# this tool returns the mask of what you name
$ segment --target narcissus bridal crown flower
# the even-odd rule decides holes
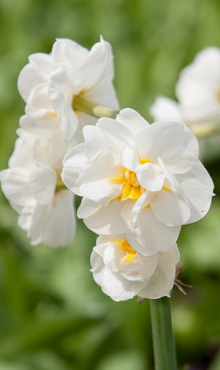
[[[115,120],[108,118],[101,118],[95,126],[86,126],[83,131],[85,142],[71,149],[65,157],[62,178],[69,189],[83,197],[83,201],[78,211],[78,217],[82,217],[88,227],[99,234],[117,234],[129,232],[130,237],[135,239],[142,246],[141,255],[152,255],[160,251],[166,251],[174,244],[180,231],[181,225],[197,221],[203,217],[209,209],[213,192],[213,182],[198,158],[198,144],[197,140],[190,130],[181,122],[163,122],[150,125],[136,112],[131,109],[123,109]]]
[[[208,128],[205,127],[204,124],[216,123],[220,124],[220,49],[216,47],[209,47],[197,54],[193,63],[186,67],[181,71],[179,79],[176,85],[176,95],[178,99],[178,103],[171,99],[162,96],[157,98],[155,102],[150,108],[150,112],[155,121],[161,121],[167,119],[179,120],[185,122],[193,131],[199,137],[206,129],[209,134]],[[195,124],[199,124],[203,123],[203,125],[199,131]]]
[[[137,295],[140,297],[154,299],[164,296],[169,296],[173,286],[175,277],[176,266],[179,260],[179,252],[175,243],[168,251],[155,253],[153,256],[143,256],[137,253],[128,242],[123,234],[122,235],[102,236],[98,237],[96,246],[94,248],[91,257],[91,263],[93,276],[96,283],[100,285],[104,293],[108,295],[115,301],[121,301],[130,299]]]
[[[60,176],[62,168],[62,160],[67,150],[67,146],[63,139],[59,127],[56,131],[52,132],[50,139],[40,139],[21,129],[18,130],[19,137],[16,142],[15,149],[10,159],[8,169],[1,171],[0,176],[2,184],[2,190],[12,206],[19,214],[18,224],[27,234],[30,239],[32,245],[36,245],[42,242],[48,247],[55,248],[64,246],[72,240],[75,232],[75,213],[73,203],[73,193],[66,189],[62,181]]]
[[[69,147],[74,145],[83,139],[81,131],[83,126],[89,124],[95,124],[96,119],[78,110],[79,106],[87,104],[84,100],[88,99],[105,106],[113,110],[118,110],[118,103],[112,82],[114,74],[113,65],[113,58],[110,44],[106,42],[101,38],[100,42],[96,43],[90,51],[81,46],[75,42],[68,39],[59,39],[54,43],[51,54],[38,53],[34,54],[29,57],[29,62],[22,70],[19,76],[18,83],[18,88],[21,95],[27,104],[25,110],[28,118],[38,120],[39,124],[43,124],[57,127],[60,121],[63,136]]]

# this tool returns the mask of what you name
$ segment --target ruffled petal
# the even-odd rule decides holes
[[[141,211],[134,227],[130,226],[129,233],[125,233],[126,238],[131,246],[140,254],[146,256],[151,256],[158,252],[164,251],[168,251],[173,245],[176,241],[180,232],[181,226],[170,227],[165,225],[158,220],[155,216],[151,208],[146,207]],[[129,227],[129,224],[126,225]]]
[[[116,200],[112,202],[105,208],[100,207],[98,203],[90,201],[84,198],[79,208],[77,214],[79,218],[83,218],[85,224],[89,229],[98,234],[111,235],[119,234],[127,231],[127,228],[120,214],[121,209],[123,205],[120,202]]]
[[[175,277],[175,267],[179,260],[179,256],[176,245],[169,252],[166,252],[166,259],[163,258],[163,254],[159,255],[157,268],[147,284],[139,293],[139,296],[144,298],[155,299],[160,298],[164,296],[169,296],[173,286]],[[175,264],[167,264],[168,253],[170,253],[170,255],[175,254],[177,258],[174,258]]]
[[[213,191],[214,185],[211,178],[206,170],[203,165],[198,161],[194,166],[191,171],[186,174],[177,176],[177,179],[183,192],[189,203],[191,211],[191,215],[189,219],[188,219],[186,223],[190,223],[195,222],[199,220],[205,216],[209,209],[212,201]]]
[[[174,174],[184,173],[188,171],[192,168],[195,159],[197,159],[199,150],[197,140],[193,133],[182,123],[165,121],[167,122],[161,122],[150,125],[147,129],[137,134],[137,141],[139,153],[141,158],[149,158],[152,163],[157,163],[159,157],[161,157],[169,171]]]
[[[129,108],[124,108],[126,109],[121,110],[118,115],[116,119],[119,122],[128,128],[134,135],[149,126],[149,124],[139,113],[134,110]]]
[[[170,226],[178,226],[182,225],[188,221],[190,217],[191,213],[190,207],[188,201],[184,195],[162,189],[154,198],[150,205],[155,216],[159,221],[165,225]]]

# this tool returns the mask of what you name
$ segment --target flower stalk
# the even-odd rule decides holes
[[[197,138],[202,138],[206,137],[211,136],[217,133],[220,133],[220,123],[215,123],[210,122],[206,123],[200,123],[202,124],[197,123],[193,124],[189,124],[188,126],[192,131]]]
[[[84,97],[82,93],[79,94],[75,96],[74,97],[72,103],[72,107],[74,110],[83,112],[87,114],[96,118],[107,117],[112,118],[116,118],[118,111],[115,111],[111,109],[100,105]]]
[[[172,326],[170,304],[170,298],[166,297],[158,299],[151,299],[150,302],[151,320],[152,326],[153,344],[154,352],[155,370],[177,370],[175,348],[172,330]]]

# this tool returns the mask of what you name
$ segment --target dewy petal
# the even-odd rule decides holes
[[[167,168],[174,174],[184,173],[188,171],[192,168],[195,158],[198,158],[198,143],[196,138],[193,134],[183,123],[167,121],[152,124],[145,130],[136,135],[139,153],[141,158],[150,158],[152,163],[157,163],[158,157],[161,157]]]
[[[155,216],[159,221],[165,225],[170,226],[179,226],[185,223],[189,220],[191,213],[190,207],[188,202],[185,196],[181,194],[175,192],[162,189],[154,198],[150,205]]]
[[[173,100],[163,96],[158,96],[160,97],[157,97],[154,103],[150,108],[150,113],[152,117],[153,117],[155,122],[165,121],[166,120],[174,120],[182,122],[184,121],[183,114],[182,116],[180,105],[176,102]]]
[[[139,113],[134,110],[129,108],[124,108],[126,109],[121,110],[118,115],[116,119],[119,122],[125,126],[134,134],[138,133],[139,132],[149,126],[149,124]]]
[[[203,165],[198,161],[193,167],[191,171],[186,174],[177,176],[177,179],[183,192],[187,198],[190,206],[191,211],[191,215],[189,219],[188,219],[186,223],[190,223],[195,222],[199,220],[205,216],[209,209],[211,204],[213,192],[214,185],[211,178],[206,170]]]
[[[158,263],[157,267],[154,273],[151,277],[147,285],[139,292],[139,296],[144,298],[155,299],[160,298],[164,296],[170,296],[170,292],[172,289],[174,283],[176,266],[179,260],[179,255],[177,251],[177,247],[175,245],[171,250],[165,253],[175,254],[176,258],[171,257],[174,262],[174,264],[170,266],[167,262],[163,257],[163,254],[159,254]]]
[[[32,191],[33,195],[38,202],[43,205],[51,202],[56,184],[57,175],[56,174],[52,169],[48,168],[38,165],[36,165],[33,169],[30,174],[30,184]]]
[[[75,213],[73,203],[73,194],[68,190],[63,190],[56,193],[47,211],[47,213],[42,229],[42,242],[47,246],[52,248],[56,248],[65,246],[71,242],[74,236],[76,223],[75,217]]]

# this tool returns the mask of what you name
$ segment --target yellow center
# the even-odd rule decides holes
[[[124,173],[122,176],[115,178],[110,179],[109,181],[121,182],[123,186],[121,194],[117,197],[117,200],[122,201],[129,198],[135,200],[139,198],[143,193],[146,189],[143,188],[139,183],[135,172],[129,170],[124,168]],[[139,160],[140,164],[149,163],[151,163],[150,159],[146,158],[144,158]]]
[[[133,259],[133,258],[136,254],[136,251],[131,247],[127,241],[128,240],[118,240],[113,242],[116,244],[117,244],[121,245],[122,251],[126,252],[126,256],[123,258],[123,262],[126,263],[131,263]]]

